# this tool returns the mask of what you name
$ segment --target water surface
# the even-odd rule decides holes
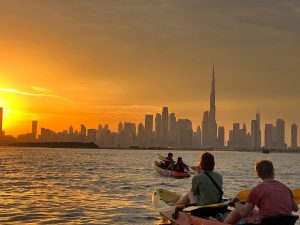
[[[167,154],[167,151],[157,151],[78,149],[58,149],[0,148],[0,155],[0,224],[116,224],[120,225],[127,224],[137,224],[154,225],[159,224],[160,218],[152,208],[151,201],[151,195],[155,188],[160,187],[183,193],[190,188],[191,179],[177,179],[161,176],[153,171],[152,164],[158,158],[156,153]],[[290,153],[274,153],[268,154],[245,152],[214,152],[216,160],[216,170],[224,176],[224,187],[225,197],[231,197],[241,189],[252,187],[259,182],[254,172],[253,167],[256,160],[267,158],[272,160],[276,168],[276,177],[291,188],[300,188],[299,179],[300,169],[299,164],[300,154]],[[175,158],[181,156],[189,165],[195,165],[201,153],[196,151],[174,151]]]

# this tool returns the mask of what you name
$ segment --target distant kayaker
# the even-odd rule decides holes
[[[174,165],[173,154],[174,153],[168,153],[168,155],[164,160],[163,158],[164,168],[169,170],[173,170]]]
[[[214,157],[210,152],[206,152],[201,155],[200,165],[202,172],[194,176],[192,180],[192,185],[191,190],[184,196],[175,203],[175,205],[179,206],[191,204],[195,204],[200,206],[205,205],[217,203],[221,202],[223,193],[222,189],[223,181],[222,175],[214,171],[215,164]]]
[[[235,224],[238,222],[241,224],[245,223],[260,224],[262,219],[266,217],[291,214],[292,211],[298,211],[298,207],[291,190],[287,186],[280,182],[274,179],[274,170],[273,163],[268,160],[264,160],[256,162],[255,169],[258,177],[262,179],[262,182],[252,189],[244,205],[239,202],[237,198],[233,200],[233,204],[235,205],[235,209],[225,218],[224,223]],[[255,205],[259,209],[257,210],[255,209]],[[241,222],[241,218],[244,218]]]
[[[179,172],[184,172],[189,170],[188,166],[183,162],[182,157],[178,157],[177,161],[174,167],[174,171],[175,170]]]

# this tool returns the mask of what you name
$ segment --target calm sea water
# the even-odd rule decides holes
[[[168,154],[164,151],[107,150],[67,149],[40,149],[0,148],[0,224],[119,224],[141,224],[152,225],[159,224],[160,218],[152,208],[151,201],[151,194],[158,186],[183,193],[190,188],[191,179],[175,179],[158,175],[153,171],[152,164],[157,158],[157,153]],[[273,153],[269,154],[241,152],[214,152],[216,160],[216,170],[223,174],[225,197],[231,197],[241,189],[252,187],[259,182],[253,170],[253,166],[256,160],[267,158],[273,160],[276,168],[276,177],[291,188],[300,188],[300,154],[284,153]],[[191,151],[174,151],[174,157],[182,156],[189,165],[196,165],[201,152]]]

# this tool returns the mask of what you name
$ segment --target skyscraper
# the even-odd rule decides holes
[[[274,135],[275,131],[274,133],[275,128],[274,128],[273,124],[265,124],[265,148],[268,149],[273,149],[274,147]]]
[[[32,136],[33,140],[36,140],[37,138],[37,130],[38,122],[36,121],[32,121]]]
[[[162,122],[162,118],[160,113],[157,113],[155,119],[155,134],[156,142],[156,146],[160,146],[161,144],[161,138]]]
[[[285,121],[281,119],[278,119],[276,122],[277,138],[277,148],[282,149],[283,149],[287,147],[285,141]]]
[[[210,96],[210,110],[207,116],[207,112],[204,113],[202,125],[203,129],[202,139],[204,148],[205,147],[218,147],[217,130],[216,115],[215,96],[216,95],[215,88],[215,80],[214,63],[213,65],[212,84]]]
[[[162,123],[161,135],[162,145],[164,146],[168,146],[169,144],[169,118],[168,107],[163,107],[162,112],[162,120],[161,125]]]
[[[150,147],[153,146],[153,115],[145,115],[145,145],[146,147]]]
[[[3,135],[3,109],[4,108],[0,107],[0,136]]]
[[[256,149],[262,148],[261,147],[261,137],[260,120],[260,115],[258,112],[256,115],[256,120],[252,120],[251,125],[251,148]]]
[[[297,144],[297,132],[298,134],[297,130],[298,128],[296,124],[294,124],[296,123],[292,124],[291,129],[291,146],[292,148],[296,148],[298,147]]]
[[[174,113],[171,113],[169,119],[169,140],[170,146],[176,146],[177,144],[177,126],[176,121],[177,123],[176,117]]]
[[[225,139],[225,128],[221,126],[218,128],[218,141],[219,147],[224,147]]]

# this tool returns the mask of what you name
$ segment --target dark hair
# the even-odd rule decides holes
[[[202,154],[201,158],[200,165],[202,169],[202,170],[207,171],[213,171],[214,169],[215,164],[214,157],[211,153],[207,152],[206,152]]]
[[[271,161],[267,160],[259,160],[261,161],[257,161],[255,166],[255,170],[257,174],[261,179],[272,178],[274,177],[274,170],[273,163]]]
[[[182,161],[182,157],[178,157],[177,161]]]
[[[168,153],[168,156],[173,156],[173,153]]]

